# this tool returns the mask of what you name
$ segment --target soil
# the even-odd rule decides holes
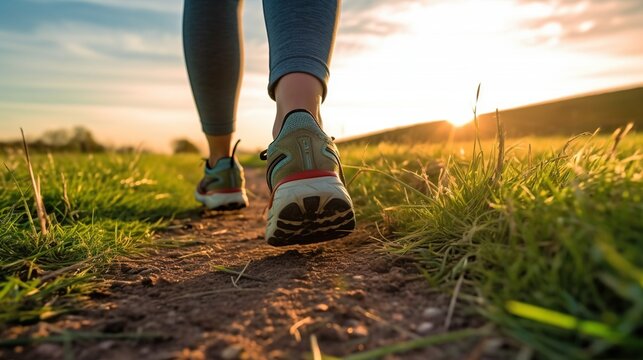
[[[0,349],[0,358],[17,359],[60,359],[69,354],[78,359],[298,359],[311,357],[311,336],[316,338],[323,354],[340,356],[442,332],[450,296],[431,288],[410,258],[387,255],[370,235],[376,231],[370,224],[361,224],[353,234],[345,238],[325,243],[298,247],[275,248],[266,244],[263,238],[264,214],[269,195],[260,169],[248,169],[247,176],[251,207],[235,212],[204,212],[191,218],[174,221],[168,230],[157,235],[159,241],[170,240],[183,246],[157,248],[138,259],[123,259],[114,265],[104,278],[104,286],[92,293],[84,308],[50,321],[27,326],[15,326],[4,333],[3,337],[55,335],[65,329],[86,332],[156,334],[161,336],[151,339],[111,339],[74,341],[72,347],[66,349],[59,343],[46,343]],[[387,357],[405,359],[478,358],[482,339],[471,339],[448,345],[423,349]],[[471,325],[471,320],[455,315],[451,329]],[[224,269],[243,272],[239,278]]]

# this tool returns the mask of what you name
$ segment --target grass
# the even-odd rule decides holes
[[[0,156],[5,168],[0,180],[0,324],[43,320],[74,308],[76,301],[92,289],[92,278],[105,270],[107,266],[119,256],[139,254],[150,245],[153,232],[163,226],[171,217],[183,214],[196,207],[190,195],[199,175],[200,162],[197,157],[132,154],[128,155],[107,154],[93,155],[65,154],[36,156],[31,159],[35,175],[35,183],[39,184],[45,215],[39,216],[34,203],[35,194],[23,153]]]
[[[353,180],[350,188],[361,218],[377,221],[382,243],[390,252],[415,255],[429,283],[451,294],[455,312],[474,310],[496,325],[514,347],[528,347],[544,358],[563,359],[604,357],[613,358],[633,358],[643,351],[643,225],[643,173],[641,148],[643,136],[600,136],[587,134],[569,140],[550,138],[523,139],[511,145],[505,138],[475,144],[417,145],[381,144],[373,147],[345,146],[342,151],[345,162],[356,164],[346,175]]]
[[[491,330],[488,326],[482,328],[466,329],[426,336],[410,340],[357,353],[341,358],[343,360],[364,360],[381,359],[388,355],[402,353],[417,349],[429,347],[476,337],[482,337],[491,335]],[[338,360],[340,359],[332,356],[321,354],[321,350],[317,344],[314,335],[311,339],[311,345],[314,355],[316,348],[319,353],[317,358],[325,360]]]
[[[434,144],[382,144],[375,146],[348,145],[341,148],[350,187],[361,223],[377,222],[377,236],[388,251],[415,256],[429,283],[452,295],[450,315],[474,311],[488,320],[517,352],[521,347],[544,358],[632,358],[641,353],[643,328],[643,170],[640,151],[643,135],[631,134],[626,137],[590,134],[574,138],[529,138],[478,142]],[[195,156],[170,156],[143,154],[115,154],[87,155],[74,154],[40,155],[32,157],[34,176],[33,185],[23,154],[0,155],[7,168],[0,177],[0,325],[40,321],[74,309],[96,283],[94,279],[120,256],[138,255],[154,244],[151,236],[174,216],[182,216],[196,208],[190,193],[200,174],[200,161]],[[372,350],[353,358],[373,358],[451,339],[452,335]],[[41,225],[33,189],[40,187],[46,225]],[[468,335],[468,329],[449,329],[448,321],[443,326],[447,334]]]

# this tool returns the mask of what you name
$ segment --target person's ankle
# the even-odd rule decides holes
[[[323,129],[322,124],[320,112],[320,107],[309,108],[311,107],[296,107],[286,111],[282,109],[278,109],[272,131],[273,139],[277,137],[286,119],[292,112],[301,111],[305,111],[311,114],[313,118],[318,124]]]
[[[208,164],[210,167],[214,167],[217,161],[222,158],[231,156],[231,146],[232,134],[222,135],[210,135],[206,134],[206,138],[208,142],[209,151]]]
[[[321,127],[320,114],[320,110],[324,88],[322,82],[312,75],[305,73],[291,73],[282,77],[277,83],[275,89],[275,97],[277,108],[274,126],[273,127],[273,138],[277,137],[282,127],[285,116],[293,110],[302,109],[309,111]]]
[[[230,156],[224,155],[211,155],[208,159],[206,165],[207,163],[208,168],[214,168],[219,160],[227,158],[230,158]]]

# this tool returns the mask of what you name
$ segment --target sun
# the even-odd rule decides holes
[[[472,116],[468,116],[470,117],[464,117],[452,118],[446,120],[451,124],[456,127],[461,127],[473,121]]]
[[[473,121],[473,111],[466,105],[462,102],[455,102],[450,105],[445,114],[444,118],[451,124],[456,127],[460,127],[465,125]]]

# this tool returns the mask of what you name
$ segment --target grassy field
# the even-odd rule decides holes
[[[201,163],[196,156],[128,155],[106,154],[95,155],[71,154],[39,155],[32,158],[34,171],[39,181],[46,214],[47,232],[43,233],[36,208],[33,188],[23,154],[2,155],[0,160],[5,164],[0,182],[0,323],[35,321],[53,316],[77,306],[76,300],[91,291],[90,280],[118,256],[133,256],[149,246],[152,233],[164,225],[166,220],[196,208],[191,196],[194,185],[198,180]]]
[[[513,348],[526,358],[533,352],[547,358],[630,357],[643,352],[643,343],[639,340],[643,331],[643,173],[641,149],[643,135],[631,134],[624,137],[586,135],[575,138],[541,138],[432,145],[381,144],[376,146],[349,145],[341,147],[351,191],[362,224],[377,223],[376,237],[388,251],[415,256],[429,283],[452,295],[452,311],[467,311],[487,318],[502,335],[512,340]],[[177,246],[171,243],[151,243],[153,232],[163,227],[171,217],[180,217],[196,208],[192,198],[193,187],[200,175],[201,165],[196,156],[56,154],[34,156],[33,167],[41,189],[46,216],[46,233],[42,231],[35,204],[34,192],[23,154],[0,155],[6,166],[0,179],[0,324],[40,321],[83,305],[81,299],[91,291],[93,281],[116,257],[137,255],[150,246]]]
[[[378,222],[383,245],[391,252],[416,256],[428,281],[452,295],[452,304],[459,303],[485,317],[497,326],[501,333],[515,340],[520,353],[526,356],[534,352],[546,358],[634,358],[643,351],[641,336],[643,329],[643,156],[640,152],[643,136],[615,137],[586,135],[573,138],[528,138],[503,142],[465,143],[453,143],[446,146],[383,144],[374,147],[346,146],[342,155],[351,163],[362,163],[351,170],[351,190],[362,218]]]

